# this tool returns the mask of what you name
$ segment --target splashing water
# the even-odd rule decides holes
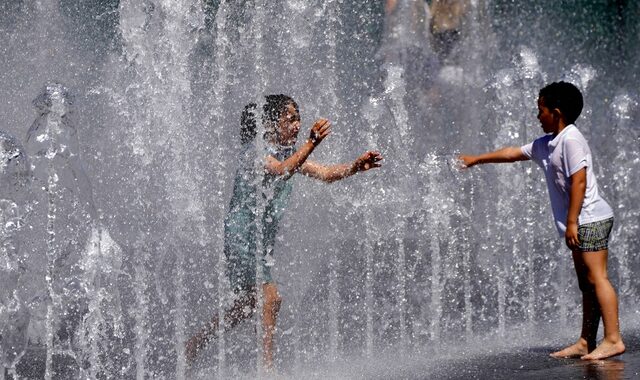
[[[261,376],[261,319],[219,332],[191,367],[184,358],[184,340],[233,303],[223,251],[224,224],[240,147],[239,123],[242,106],[270,93],[291,95],[301,107],[301,139],[317,117],[329,117],[334,131],[310,158],[323,163],[348,162],[362,149],[379,149],[386,158],[383,167],[328,186],[297,175],[294,190],[269,263],[284,299],[276,333],[276,369],[290,377],[366,377],[392,353],[432,356],[434,371],[440,358],[481,347],[484,338],[523,347],[574,338],[577,328],[571,323],[579,314],[579,294],[568,252],[554,234],[541,172],[529,162],[458,170],[457,152],[476,153],[507,145],[522,146],[542,134],[535,116],[538,90],[549,81],[572,80],[585,94],[585,108],[577,123],[593,149],[602,193],[615,210],[616,222],[611,240],[610,277],[619,294],[622,325],[637,327],[638,271],[639,197],[639,173],[638,28],[630,21],[640,5],[627,3],[618,10],[587,4],[583,13],[551,0],[527,4],[502,0],[470,1],[459,24],[452,29],[448,56],[440,56],[433,12],[418,0],[404,1],[386,12],[383,2],[223,1],[101,1],[49,0],[36,3],[14,2],[0,7],[0,44],[5,51],[0,67],[3,123],[0,138],[0,266],[1,276],[0,323],[3,375],[23,379],[30,370],[45,378],[229,378]],[[363,363],[364,372],[353,374],[350,363]],[[11,136],[26,136],[23,145]],[[587,31],[576,36],[572,27]]]

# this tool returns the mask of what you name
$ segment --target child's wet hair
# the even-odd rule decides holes
[[[284,112],[286,111],[286,107],[290,104],[299,112],[298,104],[289,96],[282,94],[277,94],[275,95],[269,95],[265,96],[265,102],[263,105],[263,112],[262,119],[265,130],[265,139],[270,140],[274,139],[277,132],[277,125]]]
[[[255,138],[257,132],[256,123],[256,117],[255,113],[257,106],[255,103],[248,103],[244,108],[241,117],[241,127],[240,134],[241,144],[246,144],[252,142]]]
[[[265,139],[269,140],[274,138],[277,131],[277,124],[284,113],[288,105],[292,104],[297,111],[299,111],[297,103],[289,96],[281,94],[269,95],[265,96],[265,101],[263,105],[262,122],[265,129],[264,134]],[[256,110],[258,106],[256,103],[250,103],[245,106],[241,115],[241,122],[240,137],[242,145],[252,142],[255,138],[257,134],[257,119]]]
[[[543,98],[544,106],[552,110],[557,108],[561,111],[567,124],[573,124],[581,113],[583,106],[583,96],[579,89],[571,83],[561,81],[551,83],[540,90],[539,97]]]

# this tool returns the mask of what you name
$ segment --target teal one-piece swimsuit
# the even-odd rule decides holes
[[[224,251],[227,261],[227,275],[234,292],[245,291],[256,285],[256,255],[257,249],[258,227],[261,227],[262,236],[262,253],[260,257],[261,280],[262,284],[273,282],[270,269],[272,265],[272,255],[279,223],[283,215],[291,193],[292,187],[291,176],[277,176],[266,173],[263,175],[256,170],[256,149],[254,144],[245,144],[240,156],[240,165],[235,174],[233,192],[228,212],[224,222]],[[279,146],[267,145],[266,154],[270,155],[281,161],[285,160],[295,152],[295,146]],[[262,215],[260,223],[257,223],[258,215]],[[261,197],[261,203],[257,202],[259,193]]]

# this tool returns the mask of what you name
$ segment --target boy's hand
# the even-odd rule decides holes
[[[474,156],[464,155],[460,155],[458,156],[459,168],[461,169],[465,169],[475,165],[475,161]]]
[[[321,118],[316,121],[311,129],[310,134],[309,141],[316,147],[326,136],[330,134],[331,130],[331,124],[329,120]]]
[[[580,243],[578,235],[578,227],[577,223],[568,223],[565,234],[565,239],[567,247],[571,249],[572,251],[578,248],[580,244]]]
[[[367,151],[355,160],[354,164],[354,168],[356,172],[365,171],[373,168],[382,166],[380,162],[383,158],[379,152],[375,151]]]

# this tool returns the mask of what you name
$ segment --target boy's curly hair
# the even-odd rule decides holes
[[[551,83],[540,90],[539,97],[543,99],[544,105],[551,110],[558,108],[562,113],[567,124],[573,124],[581,113],[584,104],[582,94],[578,88],[571,83],[561,81]]]

